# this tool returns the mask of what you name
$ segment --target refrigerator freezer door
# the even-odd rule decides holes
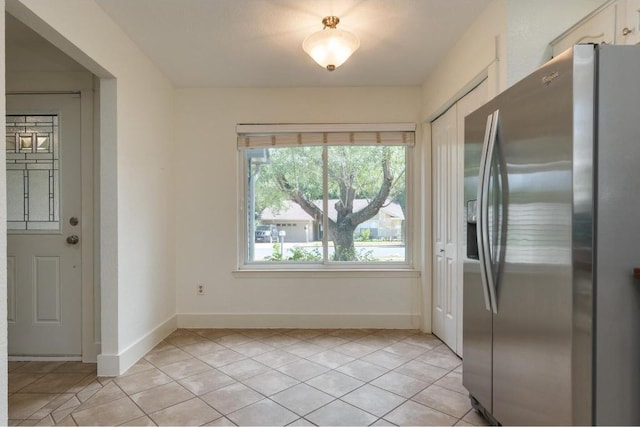
[[[573,54],[569,52],[558,57],[498,97],[496,103],[501,113],[498,135],[506,169],[506,192],[502,198],[506,206],[506,250],[502,271],[497,281],[498,311],[493,320],[493,416],[504,425],[573,425],[572,402],[572,241],[573,93]]]

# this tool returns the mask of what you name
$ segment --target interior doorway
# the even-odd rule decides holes
[[[10,14],[5,14],[7,119],[7,159],[14,162],[7,165],[7,184],[8,228],[7,232],[8,312],[8,353],[11,360],[28,360],[54,357],[94,363],[100,351],[100,298],[98,274],[99,261],[97,247],[99,236],[98,228],[99,160],[93,143],[98,140],[94,120],[98,110],[99,86],[94,75]]]

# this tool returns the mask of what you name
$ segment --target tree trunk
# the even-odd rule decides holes
[[[358,261],[358,255],[355,249],[353,233],[358,225],[372,218],[376,215],[387,200],[394,182],[394,178],[389,165],[389,151],[384,149],[382,154],[381,163],[383,175],[380,189],[370,202],[363,208],[353,213],[353,202],[357,193],[353,183],[353,177],[333,177],[339,182],[340,198],[335,205],[337,215],[336,222],[328,218],[329,237],[334,243],[334,261]],[[324,212],[303,194],[301,190],[290,183],[284,175],[280,174],[276,177],[279,187],[291,200],[297,204],[318,223],[322,223]]]
[[[331,231],[330,237],[334,244],[334,254],[333,261],[357,261],[357,255],[355,249],[353,233],[356,227],[349,223],[342,222],[344,223],[337,224],[333,227],[330,227]]]

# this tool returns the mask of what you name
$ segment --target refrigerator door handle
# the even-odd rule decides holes
[[[493,126],[494,114],[490,114],[487,119],[481,156],[477,196],[477,200],[480,202],[478,206],[479,210],[477,214],[478,220],[478,233],[476,234],[478,251],[478,256],[480,263],[480,274],[482,283],[482,287],[486,310],[492,312],[492,307],[489,292],[489,285],[486,266],[485,262],[486,256],[484,252],[485,248],[485,244],[489,235],[484,233],[485,225],[486,220],[483,207],[485,181],[485,177],[488,182],[488,177],[486,177],[486,165],[488,157],[488,152],[489,142]]]
[[[496,110],[493,114],[493,120],[490,139],[489,138],[488,156],[486,164],[485,179],[486,191],[484,193],[487,199],[485,207],[485,216],[486,234],[485,244],[487,248],[485,261],[487,266],[487,273],[489,294],[493,313],[498,314],[497,300],[496,281],[495,273],[493,267],[493,262],[491,250],[488,223],[489,225],[488,208],[489,205],[488,200],[489,186],[492,166],[494,162],[494,158],[496,151],[496,147],[498,135],[499,119],[499,110]],[[498,215],[498,213],[494,211],[494,215]]]
[[[482,247],[480,251],[480,264],[484,271],[483,277],[486,284],[485,288],[488,290],[491,311],[496,315],[498,311],[494,272],[492,265],[489,229],[489,190],[491,171],[497,138],[499,119],[499,110],[497,110],[489,116],[487,123],[491,122],[488,135],[485,135],[485,143],[483,149],[481,165],[483,169],[481,183],[481,194],[479,194],[480,206],[480,211],[479,215],[480,223],[480,232]]]

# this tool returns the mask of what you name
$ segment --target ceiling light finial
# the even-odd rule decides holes
[[[334,16],[328,16],[324,18],[323,18],[322,22],[324,26],[324,28],[323,29],[329,27],[327,28],[335,29],[338,24],[339,24],[340,20],[338,17]]]
[[[336,27],[341,20],[335,16],[328,16],[322,19],[324,29],[312,34],[305,39],[303,43],[303,49],[308,54],[320,65],[330,71],[334,70],[341,65],[359,48],[360,42],[356,36],[349,32],[337,29]]]

